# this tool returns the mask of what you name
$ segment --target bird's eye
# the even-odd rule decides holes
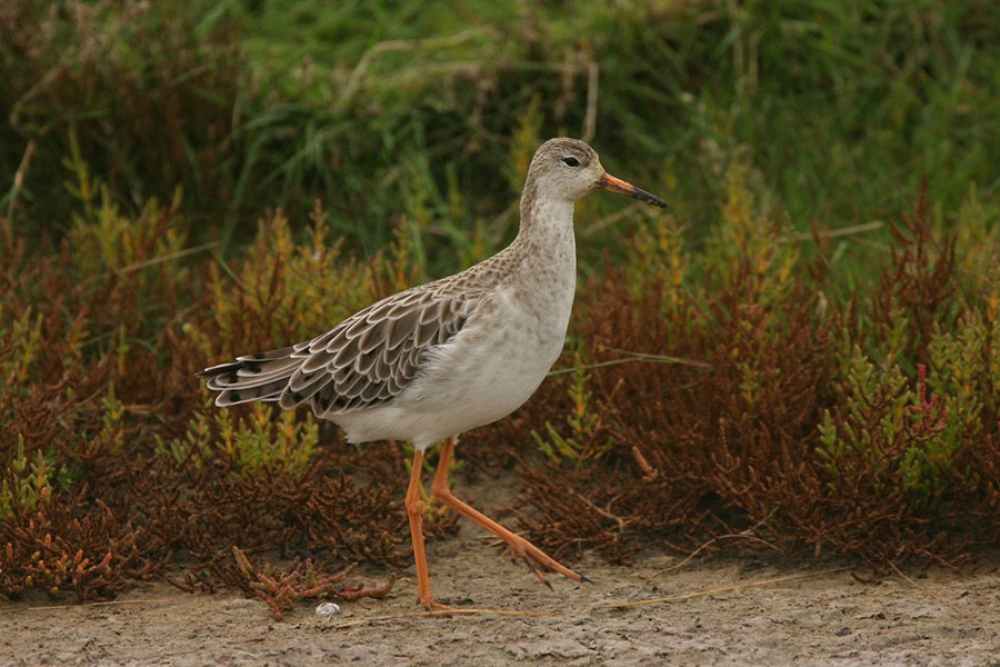
[[[572,157],[567,157],[562,159],[562,162],[571,167],[576,167],[581,166],[579,162],[576,158]]]

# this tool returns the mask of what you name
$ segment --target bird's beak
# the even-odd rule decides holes
[[[625,181],[610,175],[605,172],[598,182],[597,188],[603,190],[623,194],[628,196],[662,208],[668,208],[668,204],[663,200],[656,196],[646,191],[636,187]]]

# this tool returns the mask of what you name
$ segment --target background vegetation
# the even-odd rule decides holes
[[[561,369],[516,416],[466,437],[465,456],[516,464],[524,478],[522,526],[563,556],[588,547],[625,562],[637,547],[810,549],[862,558],[877,570],[905,560],[959,564],[1000,538],[1000,169],[1000,9],[987,0],[829,2],[347,2],[328,7],[288,0],[169,3],[12,1],[0,6],[0,536],[0,595],[72,589],[80,598],[112,595],[131,577],[153,577],[178,556],[191,566],[183,587],[238,585],[270,597],[276,610],[306,589],[355,594],[301,562],[285,573],[258,571],[245,557],[278,545],[332,570],[361,559],[405,565],[408,541],[401,502],[406,459],[398,447],[345,448],[335,428],[260,408],[217,411],[191,373],[213,361],[310,337],[377,297],[469,265],[498,250],[517,233],[516,200],[532,152],[545,138],[562,134],[590,139],[609,170],[670,200],[670,215],[600,195],[577,204],[582,289]],[[435,535],[453,528],[455,518],[437,512],[428,525]]]

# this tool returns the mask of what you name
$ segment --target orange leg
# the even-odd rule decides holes
[[[448,485],[447,477],[454,446],[454,438],[449,438],[443,444],[436,473],[431,488],[432,494],[449,507],[496,535],[510,547],[513,556],[524,559],[533,573],[545,584],[549,585],[541,571],[530,562],[533,561],[545,568],[559,573],[576,581],[591,581],[556,561],[530,542],[509,530],[458,499],[452,493]]]
[[[410,481],[404,503],[408,514],[411,535],[418,582],[418,594],[419,604],[426,609],[450,609],[445,605],[435,602],[431,591],[422,530],[422,519],[425,508],[424,504],[420,497],[420,481],[423,463],[423,452],[415,449]]]

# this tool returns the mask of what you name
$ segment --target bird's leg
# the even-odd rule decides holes
[[[433,610],[450,609],[445,605],[435,602],[431,591],[422,530],[422,519],[425,507],[420,495],[420,482],[424,456],[421,450],[415,449],[410,480],[404,503],[408,515],[418,582],[418,596],[420,607]]]
[[[524,559],[534,574],[544,583],[548,584],[544,576],[528,559],[532,560],[543,567],[557,572],[576,581],[590,581],[556,561],[530,542],[509,530],[458,499],[452,493],[448,484],[448,473],[454,446],[454,438],[449,438],[444,443],[441,450],[437,469],[431,487],[431,493],[449,507],[496,535],[510,547],[513,556]]]

